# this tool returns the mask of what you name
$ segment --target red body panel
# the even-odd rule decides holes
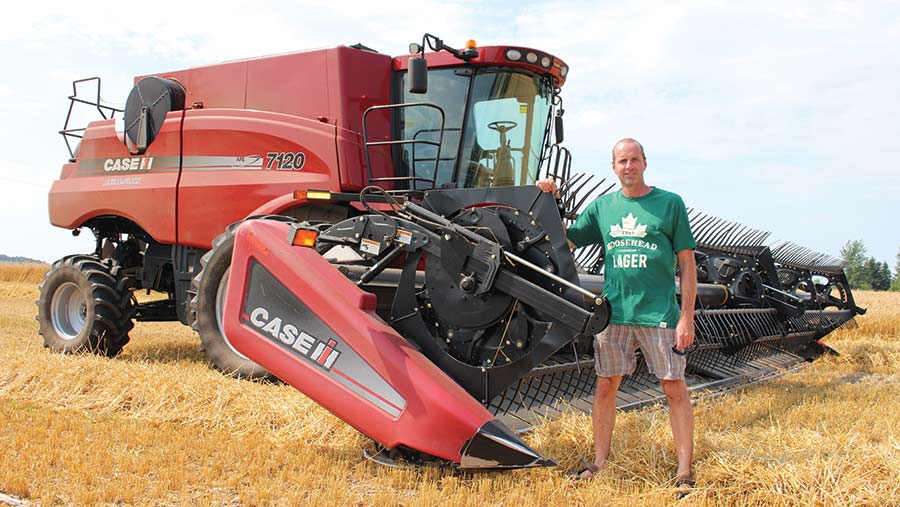
[[[389,448],[402,445],[459,463],[461,448],[482,425],[494,419],[488,411],[376,315],[374,295],[362,291],[312,249],[291,246],[288,240],[290,225],[263,220],[243,224],[237,232],[229,285],[223,318],[225,333],[239,351],[266,368],[357,429]],[[392,405],[403,408],[392,415],[334,379],[354,376],[354,371],[344,371],[343,354],[327,372],[308,358],[299,356],[248,322],[245,305],[248,292],[248,267],[256,261],[270,272],[342,341],[334,349],[349,356],[348,348],[361,359],[405,401]]]
[[[184,123],[184,168],[178,190],[178,244],[205,247],[231,223],[242,219],[267,202],[301,188],[339,190],[333,126],[316,121],[267,112],[216,109],[187,111]],[[278,162],[269,160],[266,154],[275,153],[304,153],[305,160],[301,169],[276,169]]]
[[[87,128],[79,150],[78,162],[67,166],[61,179],[54,182],[49,195],[49,214],[52,225],[71,229],[79,226],[91,218],[104,215],[115,215],[127,218],[138,224],[159,242],[176,243],[175,204],[179,169],[181,112],[169,112],[157,137],[142,157],[133,157],[122,142],[122,136],[116,132],[114,120],[92,122]],[[122,171],[113,169],[107,160],[120,160],[132,158],[145,159],[144,166],[152,157],[153,161],[149,170]]]

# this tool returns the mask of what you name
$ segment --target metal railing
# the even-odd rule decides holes
[[[419,190],[418,182],[430,183],[428,190],[435,187],[439,165],[441,148],[443,141],[445,126],[445,114],[443,109],[437,104],[421,102],[417,103],[395,104],[369,107],[363,114],[363,137],[365,148],[365,156],[367,179],[367,184],[390,182],[402,182],[407,184],[411,190]],[[441,121],[439,138],[437,142],[425,139],[408,139],[381,141],[369,141],[367,123],[369,113],[374,111],[397,110],[414,107],[422,107],[434,109],[440,114]],[[370,147],[377,146],[392,146],[405,144],[420,145],[428,145],[436,147],[437,152],[434,161],[434,170],[430,178],[423,177],[416,175],[416,167],[413,163],[410,169],[412,175],[402,176],[372,177],[372,172],[370,152]]]

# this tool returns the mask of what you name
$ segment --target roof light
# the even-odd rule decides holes
[[[516,49],[508,49],[505,54],[505,55],[508,60],[515,61],[519,61],[522,57],[522,52]]]
[[[548,56],[544,56],[541,60],[541,65],[546,68],[550,68],[552,61],[550,57]]]
[[[465,49],[475,49],[476,47],[476,41],[473,39],[469,39],[471,40],[468,40],[465,47],[467,48]]]
[[[538,59],[538,55],[534,52],[530,52],[526,54],[526,58],[527,62],[534,64],[537,63]]]
[[[568,67],[564,65],[563,65],[560,70],[560,76],[562,77],[566,77],[568,71]]]

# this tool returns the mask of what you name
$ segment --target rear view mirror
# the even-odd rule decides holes
[[[427,63],[425,57],[411,57],[408,61],[408,89],[410,93],[423,94],[427,92]]]
[[[556,115],[554,123],[556,144],[562,143],[564,139],[564,132],[563,119],[561,115]]]

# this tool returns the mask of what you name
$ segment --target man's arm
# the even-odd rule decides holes
[[[681,314],[676,329],[676,348],[683,351],[694,342],[694,315],[697,286],[696,266],[693,249],[687,249],[676,252],[680,271],[681,305]]]

